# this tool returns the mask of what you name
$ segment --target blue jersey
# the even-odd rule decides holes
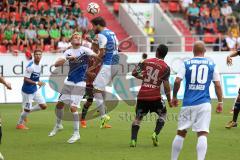
[[[41,67],[39,63],[38,65],[33,62],[35,61],[30,61],[30,62],[27,66],[25,71],[25,75],[24,77],[30,78],[32,81],[37,82],[39,81],[41,71]],[[37,85],[33,84],[31,84],[27,82],[24,81],[22,88],[22,92],[26,93],[27,94],[32,94],[36,92],[37,90]]]
[[[75,61],[69,61],[69,70],[68,74],[67,81],[72,82],[75,84],[79,82],[87,80],[86,79],[86,73],[88,66],[88,64],[89,56],[94,54],[94,53],[91,49],[81,46],[80,48],[76,49],[69,49],[64,52],[64,58],[66,58],[68,56],[73,56],[77,57],[77,60]]]
[[[211,99],[210,98],[209,88],[211,83],[211,81],[219,81],[219,76],[215,63],[211,60],[207,58],[201,57],[195,57],[186,61],[185,60],[183,69],[181,69],[177,76],[181,78],[181,79],[185,78],[186,82],[183,104],[184,107],[198,105],[204,103],[210,103]]]
[[[118,52],[118,41],[116,37],[115,33],[108,29],[105,29],[99,33],[98,36],[99,48],[105,48],[105,55],[103,57],[103,64],[106,65],[111,65],[112,63],[113,54],[117,54],[115,53]]]

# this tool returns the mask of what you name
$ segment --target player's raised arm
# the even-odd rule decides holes
[[[240,49],[238,49],[238,50],[231,53],[227,58],[227,65],[231,66],[232,64],[232,57],[240,56]]]
[[[144,75],[143,67],[144,61],[139,63],[138,64],[134,69],[132,72],[132,76],[136,77],[137,78],[142,80]]]
[[[7,89],[11,90],[12,88],[10,83],[5,81],[5,79],[4,78],[0,76],[0,83],[2,83]]]

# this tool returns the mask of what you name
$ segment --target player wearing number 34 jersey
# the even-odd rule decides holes
[[[167,96],[168,101],[171,107],[170,100],[171,102],[170,91],[169,79],[170,73],[170,69],[164,61],[164,59],[167,54],[168,50],[167,46],[163,45],[159,45],[156,54],[156,58],[146,59],[135,68],[132,74],[135,77],[142,80],[142,85],[137,97],[136,115],[135,119],[132,124],[132,130],[130,147],[136,147],[137,137],[138,131],[140,127],[140,123],[145,115],[149,112],[154,112],[159,116],[156,123],[156,127],[152,136],[153,144],[154,146],[158,146],[158,137],[157,137],[165,123],[166,113],[167,112],[165,104],[161,97],[160,91],[160,87],[163,82],[164,86],[164,89]]]

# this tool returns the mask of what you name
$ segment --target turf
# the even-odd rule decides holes
[[[81,129],[81,140],[74,144],[67,144],[66,142],[72,133],[72,122],[64,122],[64,130],[54,137],[49,138],[47,135],[52,128],[55,121],[54,104],[49,104],[49,108],[45,111],[38,112],[34,113],[29,116],[30,121],[27,126],[31,129],[27,131],[21,131],[14,129],[19,116],[20,108],[20,104],[4,104],[0,105],[0,109],[3,123],[3,140],[0,149],[6,160],[73,160],[77,159],[90,160],[107,160],[111,159],[118,160],[152,160],[156,159],[161,160],[166,160],[170,159],[171,148],[171,144],[176,132],[177,123],[176,118],[176,114],[179,109],[168,109],[168,120],[163,130],[160,134],[160,143],[159,147],[152,147],[151,136],[155,123],[154,118],[149,117],[142,123],[139,134],[137,146],[136,148],[129,148],[130,136],[130,131],[131,121],[134,117],[134,107],[129,107],[122,101],[117,108],[110,113],[112,129],[99,129],[99,119],[88,121],[88,127],[85,129]],[[224,128],[225,124],[230,120],[232,115],[228,113],[234,100],[228,99],[230,100],[225,100],[224,113],[220,114],[212,113],[211,130],[208,140],[208,150],[206,160],[234,160],[239,159],[239,136],[240,128],[236,128],[229,130]],[[183,149],[180,156],[180,160],[191,160],[196,159],[196,144],[197,140],[195,134],[191,132],[185,140]],[[214,109],[215,111],[215,103],[213,103]]]

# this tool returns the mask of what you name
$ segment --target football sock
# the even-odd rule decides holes
[[[205,158],[205,157],[207,150],[207,137],[205,136],[201,136],[198,138],[197,147],[197,158],[198,156],[197,160],[204,160]]]
[[[95,93],[94,95],[96,100],[96,104],[97,106],[101,117],[104,117],[106,114],[106,112],[103,98],[102,93]]]
[[[0,123],[0,143],[1,145],[2,135],[2,127]]]
[[[132,124],[131,136],[131,140],[137,140],[137,137],[140,126],[138,125],[136,125]]]
[[[19,124],[23,124],[24,120],[27,116],[29,113],[30,112],[23,111],[20,116],[18,123]]]
[[[74,133],[79,133],[79,113],[78,112],[74,112],[73,114],[74,128]]]
[[[158,118],[156,122],[155,133],[158,135],[159,134],[165,123],[163,119],[159,118],[159,120]]]
[[[237,122],[238,116],[240,109],[240,102],[236,102],[234,107],[233,120],[235,122]]]
[[[84,120],[85,120],[89,107],[88,108],[86,104],[85,103],[82,110],[82,114],[81,119]]]
[[[63,114],[64,110],[62,109],[56,108],[56,117],[57,115],[56,119],[57,117],[56,123],[57,125],[61,125],[62,117],[63,119]]]
[[[174,140],[172,144],[172,147],[171,160],[177,160],[180,152],[183,146],[184,138],[178,135],[176,135]]]
[[[40,104],[38,104],[34,105],[31,109],[31,112],[33,112],[37,111],[42,110],[40,106],[38,105]]]

